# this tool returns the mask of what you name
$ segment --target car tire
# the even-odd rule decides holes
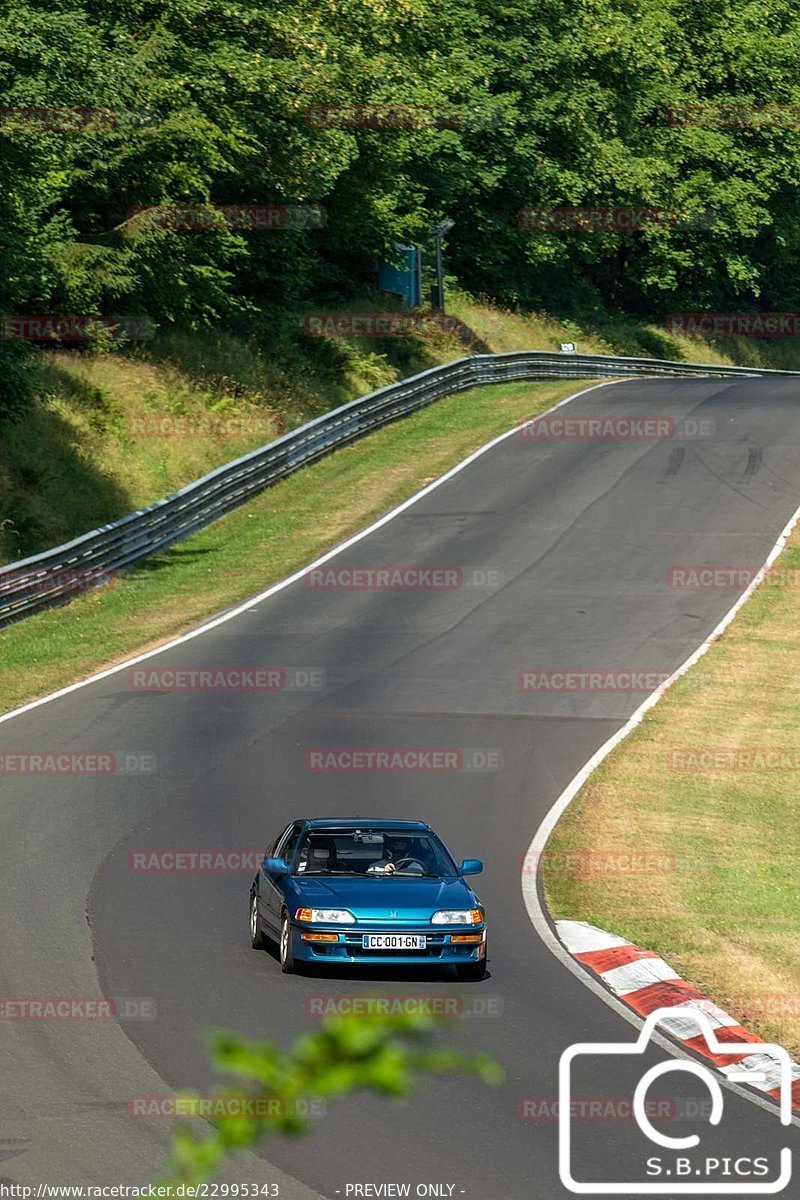
[[[251,942],[253,949],[262,950],[266,948],[266,941],[258,914],[258,897],[256,892],[251,893],[250,916],[250,922]]]
[[[294,973],[296,969],[293,956],[292,940],[291,935],[291,928],[288,911],[282,912],[279,945],[279,955],[281,971],[287,974]]]
[[[486,956],[480,960],[456,965],[456,975],[459,980],[470,981],[479,981],[483,979],[486,973]]]

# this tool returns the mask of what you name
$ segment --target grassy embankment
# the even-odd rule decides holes
[[[790,338],[771,343],[733,339],[715,344],[669,336],[663,329],[627,319],[577,325],[543,314],[517,315],[459,295],[451,308],[472,334],[466,338],[319,339],[300,336],[301,316],[287,317],[260,339],[245,339],[230,333],[162,334],[124,354],[87,354],[65,349],[41,354],[36,379],[36,400],[23,419],[0,426],[0,562],[11,562],[62,542],[156,500],[223,463],[318,414],[374,388],[467,352],[557,348],[560,341],[574,340],[581,351],[646,355],[701,361],[787,366],[800,365],[800,357]],[[211,419],[227,432],[239,418],[253,436],[152,436],[143,432],[140,418],[150,416],[176,423]]]

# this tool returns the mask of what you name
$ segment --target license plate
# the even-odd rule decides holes
[[[426,937],[423,935],[399,933],[401,934],[383,934],[363,935],[362,942],[362,948],[369,949],[403,950],[426,949]]]

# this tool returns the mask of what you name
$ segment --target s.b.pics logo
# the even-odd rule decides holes
[[[787,1188],[792,1176],[792,1150],[788,1147],[768,1148],[754,1130],[752,1146],[734,1139],[735,1152],[724,1151],[724,1100],[718,1072],[732,1082],[745,1083],[772,1094],[779,1101],[781,1125],[791,1125],[793,1065],[786,1050],[778,1044],[719,1040],[720,1025],[704,1011],[690,1004],[657,1009],[649,1015],[637,1040],[630,1043],[577,1043],[561,1055],[559,1071],[559,1169],[562,1184],[572,1193],[594,1195],[747,1195],[776,1194]],[[579,1141],[580,1133],[574,1100],[577,1080],[582,1071],[597,1070],[619,1089],[621,1079],[636,1078],[631,1107],[634,1120],[643,1139],[630,1140],[631,1155],[591,1153]],[[689,1035],[717,1065],[716,1069],[690,1059],[667,1057],[639,1075],[635,1058],[653,1049],[652,1040],[657,1025],[685,1040]],[[681,1076],[679,1087],[689,1078],[700,1082],[703,1100],[677,1095],[666,1109],[653,1108],[649,1091],[655,1083],[663,1096],[666,1078]],[[639,1178],[592,1178],[613,1162],[615,1175],[637,1173]],[[701,1120],[702,1135],[684,1130]],[[653,1113],[661,1117],[666,1110],[668,1120],[654,1124]],[[715,1146],[715,1129],[722,1128]],[[667,1122],[678,1121],[671,1131]]]

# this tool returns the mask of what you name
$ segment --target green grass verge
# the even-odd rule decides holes
[[[12,562],[59,544],[153,502],[210,471],[318,415],[375,388],[464,353],[464,345],[453,337],[387,339],[386,354],[375,353],[375,346],[309,338],[299,345],[299,334],[262,345],[257,340],[218,330],[201,333],[162,333],[148,344],[118,352],[59,350],[40,351],[31,366],[34,395],[24,412],[0,422],[0,562]]]
[[[284,480],[206,530],[150,560],[105,589],[76,598],[70,604],[17,623],[0,634],[3,668],[0,678],[0,710],[4,711],[83,677],[175,635],[213,613],[245,599],[296,570],[438,476],[488,440],[583,386],[575,381],[493,386],[445,399],[342,450]]]
[[[685,977],[761,1037],[783,1043],[797,1056],[800,1052],[800,898],[797,884],[800,838],[798,807],[800,696],[800,589],[800,536],[795,535],[773,571],[706,655],[670,689],[638,727],[597,769],[558,824],[542,862],[546,899],[553,917],[586,920],[662,955]],[[648,851],[661,857],[648,872],[633,875],[614,869],[594,873],[580,869],[590,851]],[[689,750],[719,751],[713,760],[686,756]],[[564,851],[573,854],[569,871],[557,856]],[[764,757],[764,752],[785,754],[784,760]]]
[[[302,333],[303,313],[261,314],[248,335],[219,328],[198,332],[160,331],[152,341],[125,348],[38,351],[31,366],[34,397],[19,417],[0,421],[0,563],[12,562],[59,544],[153,502],[276,435],[371,390],[468,353],[557,348],[562,341],[575,341],[580,352],[625,354],[714,363],[799,367],[800,356],[794,339],[694,339],[669,335],[663,327],[620,315],[563,319],[554,314],[513,312],[455,290],[449,294],[449,307],[466,328],[464,338],[446,335],[369,338],[308,337]],[[251,436],[227,437],[214,432],[229,418],[238,419]],[[351,302],[351,311],[387,308],[385,295]],[[184,419],[203,429],[202,436],[165,432]],[[141,417],[158,420],[161,437],[142,433]]]

